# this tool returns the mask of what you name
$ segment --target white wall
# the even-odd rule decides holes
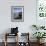
[[[0,34],[1,34],[6,31],[6,29],[13,27],[17,27],[15,26],[19,27],[19,31],[22,32],[30,32],[30,35],[32,35],[32,31],[30,27],[32,24],[36,24],[36,0],[0,0]],[[11,6],[24,6],[24,22],[11,22]]]

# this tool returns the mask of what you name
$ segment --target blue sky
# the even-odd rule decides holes
[[[22,8],[16,8],[12,11],[17,12],[21,12],[22,10]]]

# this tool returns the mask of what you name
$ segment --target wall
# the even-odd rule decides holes
[[[30,36],[32,36],[32,32],[33,32],[31,28],[29,27],[33,24],[36,24],[36,0],[1,0],[0,3],[0,34],[4,33],[5,31],[6,33],[6,30],[12,27],[17,27],[15,26],[19,27],[19,32],[30,32]],[[11,6],[20,6],[18,5],[23,6],[24,6],[24,22],[11,22]],[[8,32],[8,31],[7,30],[7,32]]]

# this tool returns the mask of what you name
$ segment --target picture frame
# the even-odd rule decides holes
[[[23,22],[24,20],[24,6],[11,6],[11,21],[14,22]]]

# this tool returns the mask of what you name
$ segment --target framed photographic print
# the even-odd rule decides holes
[[[23,22],[24,20],[24,6],[11,6],[11,21],[14,22]]]

